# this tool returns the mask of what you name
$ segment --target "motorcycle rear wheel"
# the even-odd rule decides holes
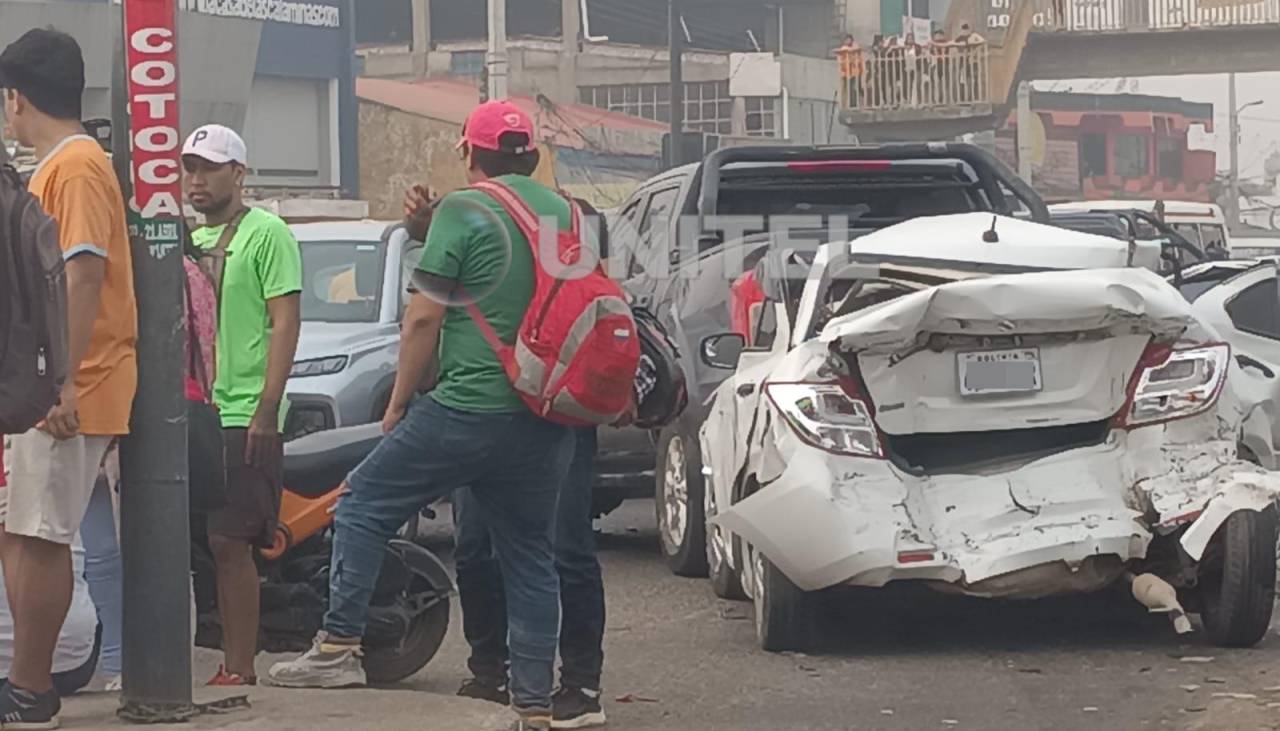
[[[442,645],[448,629],[450,611],[449,600],[443,599],[413,619],[408,630],[397,645],[366,646],[363,661],[368,681],[372,685],[390,685],[415,675],[433,659]]]

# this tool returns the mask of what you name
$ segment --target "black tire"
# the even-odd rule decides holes
[[[756,555],[755,550],[751,551],[757,585],[753,594],[757,638],[761,647],[768,652],[806,651],[814,646],[817,621],[816,596],[797,587],[765,557]]]
[[[1201,563],[1200,591],[1203,604],[1202,619],[1209,638],[1216,645],[1228,647],[1251,647],[1264,638],[1270,626],[1276,592],[1277,556],[1277,514],[1274,507],[1260,512],[1245,509],[1232,514],[1220,528],[1206,552],[1206,560]]]
[[[748,599],[748,593],[744,589],[740,571],[731,566],[726,555],[730,553],[738,566],[742,566],[743,556],[740,540],[735,536],[725,540],[719,540],[719,529],[708,523],[705,528],[706,542],[706,553],[710,583],[714,594],[719,598],[728,600],[739,601]],[[704,511],[709,520],[717,513],[713,487],[704,483]]]
[[[706,577],[708,572],[706,547],[702,460],[696,431],[691,432],[683,420],[662,430],[658,444],[655,480],[655,504],[662,554],[671,571],[678,576],[697,578]],[[683,526],[675,523],[679,512],[668,506],[668,502],[678,502],[683,500]],[[683,459],[683,466],[672,463],[676,458]],[[683,475],[683,486],[678,483],[679,475]],[[674,472],[668,480],[668,467]]]
[[[450,609],[448,599],[443,599],[414,619],[402,641],[396,646],[374,646],[365,648],[363,664],[370,685],[391,685],[412,676],[424,668],[437,653],[442,645],[448,630]]]

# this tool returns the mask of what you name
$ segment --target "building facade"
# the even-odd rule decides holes
[[[1212,202],[1216,157],[1212,150],[1194,149],[1189,141],[1194,127],[1213,132],[1213,105],[1174,98],[1132,94],[1092,94],[1032,91],[1033,128],[1031,132],[1033,186],[1048,199],[1062,200],[1137,199],[1158,199]],[[1017,169],[1017,117],[1011,114],[1007,125],[997,135],[997,154]]]
[[[839,83],[833,53],[845,28],[843,0],[743,0],[734,3],[690,4],[682,17],[687,49],[683,57],[686,129],[742,138],[785,140],[800,144],[849,142],[855,138],[838,122],[834,92]],[[509,86],[511,93],[542,97],[559,104],[583,104],[663,123],[670,122],[670,102],[667,0],[508,0]],[[365,76],[377,78],[457,78],[478,82],[485,65],[487,28],[484,2],[462,3],[446,0],[374,0],[358,7]],[[406,45],[403,31],[394,29],[394,18],[403,18],[407,4],[416,35]],[[571,28],[568,40],[560,29]]]
[[[307,0],[303,2],[251,3],[240,0],[178,0],[180,119],[183,134],[205,123],[222,123],[243,133],[250,151],[249,185],[272,197],[308,196],[358,198],[357,108],[354,92],[356,64],[352,0]],[[119,58],[116,46],[121,33],[120,0],[0,0],[0,45],[7,44],[32,27],[54,26],[75,36],[85,53],[87,84],[84,107],[86,119],[111,119],[113,71]],[[113,120],[113,130],[123,129],[120,120]]]

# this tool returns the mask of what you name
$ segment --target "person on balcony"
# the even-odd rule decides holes
[[[903,62],[904,56],[902,47],[897,36],[890,35],[885,38],[882,52],[883,64],[883,75],[884,103],[891,108],[900,108],[903,99],[902,87],[904,72]]]
[[[937,29],[932,33],[932,38],[928,47],[930,68],[929,81],[931,85],[931,93],[927,96],[933,104],[944,105],[950,103],[952,95],[948,93],[949,80],[951,76],[947,70],[953,44],[943,29]]]
[[[848,107],[855,108],[861,106],[862,101],[864,62],[862,55],[862,50],[852,35],[847,35],[836,52],[842,80],[846,87],[848,95]]]
[[[917,41],[914,33],[908,33],[904,38],[902,49],[903,63],[902,87],[904,105],[908,107],[918,107],[921,99],[921,76],[920,71],[924,61],[924,49]]]

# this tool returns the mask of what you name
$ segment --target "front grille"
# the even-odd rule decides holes
[[[903,435],[884,435],[886,450],[891,459],[900,466],[913,472],[931,474],[977,470],[994,465],[1031,460],[1056,453],[1104,443],[1109,431],[1109,422],[1105,420],[1073,425],[1005,430]]]

